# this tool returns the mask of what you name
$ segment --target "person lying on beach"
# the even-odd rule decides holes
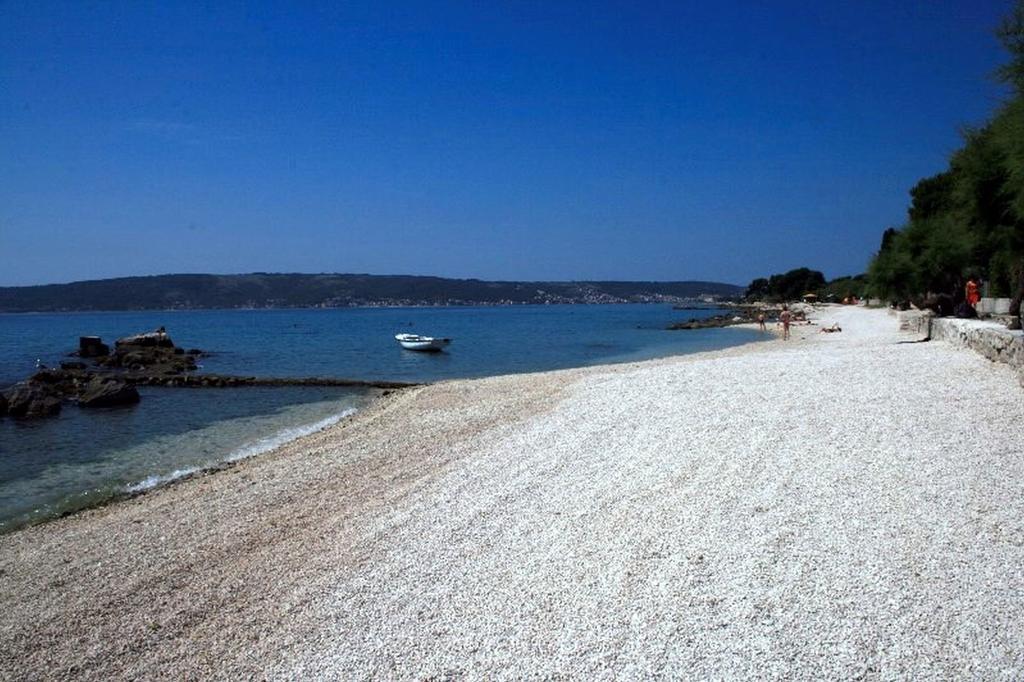
[[[841,327],[837,323],[833,323],[830,327],[822,327],[819,331],[819,333],[833,333],[842,331]]]

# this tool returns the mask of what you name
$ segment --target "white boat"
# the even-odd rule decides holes
[[[405,333],[395,335],[395,338],[404,349],[418,351],[440,351],[452,342],[450,338],[440,338]]]

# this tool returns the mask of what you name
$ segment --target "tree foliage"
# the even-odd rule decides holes
[[[839,302],[852,297],[859,299],[864,298],[867,286],[867,279],[865,273],[860,275],[839,277],[829,281],[826,285],[817,291],[819,301]]]
[[[746,297],[751,300],[787,301],[799,299],[806,293],[817,293],[825,284],[825,278],[821,272],[802,267],[787,272],[753,280],[747,288]]]
[[[868,270],[868,288],[874,295],[891,299],[908,299],[932,293],[947,293],[961,298],[964,279],[972,275],[986,279],[993,295],[1011,295],[1024,265],[1024,0],[1020,0],[996,32],[1011,58],[996,75],[1011,88],[1010,97],[998,108],[990,121],[965,133],[963,146],[953,154],[947,170],[918,182],[912,190],[907,223],[898,230],[886,230],[881,245]]]

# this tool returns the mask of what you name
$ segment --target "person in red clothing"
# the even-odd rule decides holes
[[[979,287],[973,276],[968,279],[965,288],[966,301],[973,309],[980,300]]]

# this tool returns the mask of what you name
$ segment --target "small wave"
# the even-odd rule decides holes
[[[162,475],[152,475],[138,482],[126,486],[127,492],[132,493],[142,492],[185,477],[193,474],[199,471],[200,467],[191,467],[189,468],[176,470],[168,474]]]
[[[313,423],[301,426],[287,428],[273,435],[258,440],[254,443],[234,451],[225,458],[225,462],[234,462],[270,451],[288,442],[317,432],[335,424],[356,412],[356,408],[349,408],[338,414],[333,415]]]
[[[265,437],[232,452],[222,459],[219,463],[233,463],[265,453],[296,439],[315,433],[335,424],[355,413],[357,408],[349,408],[337,414],[309,424],[284,429],[270,436]],[[126,487],[127,493],[137,493],[152,489],[194,474],[204,469],[204,467],[192,467],[173,471],[168,474],[150,476]]]

